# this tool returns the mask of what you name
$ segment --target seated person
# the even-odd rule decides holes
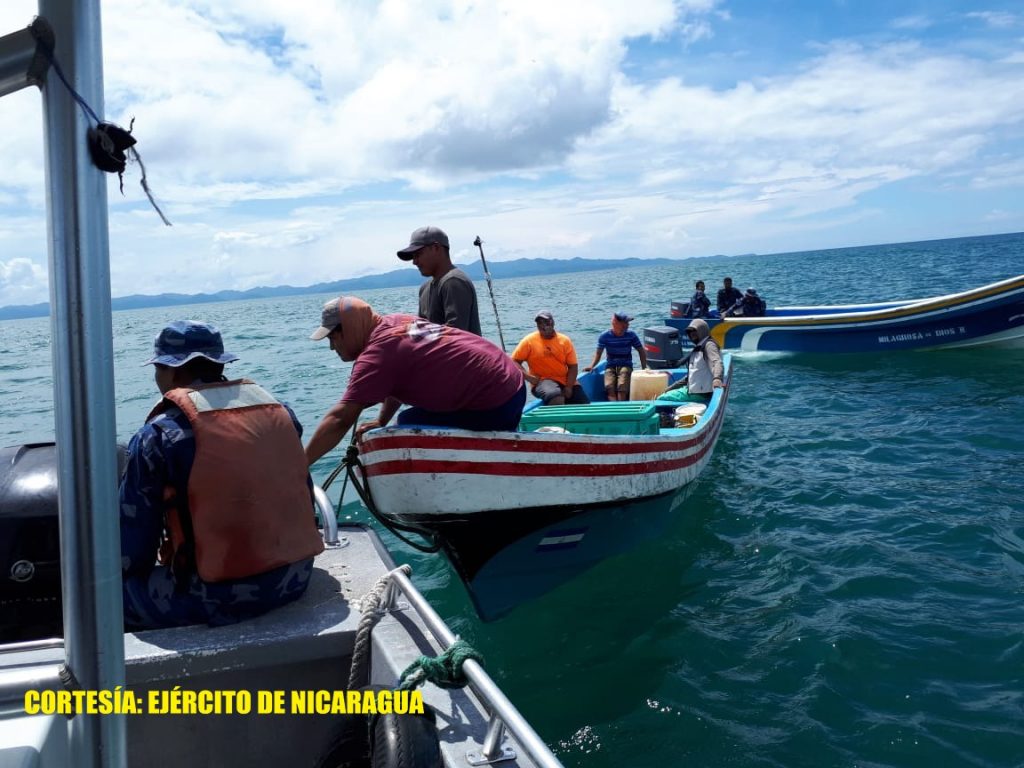
[[[603,332],[599,337],[594,358],[590,366],[583,368],[585,372],[593,369],[599,363],[602,353],[607,350],[608,360],[604,373],[604,386],[608,401],[624,401],[629,399],[630,383],[633,366],[632,359],[632,350],[637,349],[642,369],[647,367],[646,352],[638,336],[629,329],[629,324],[634,318],[623,312],[617,312],[612,316],[611,329]]]
[[[690,300],[686,316],[690,318],[708,318],[710,309],[710,302],[705,293],[705,282],[698,280],[695,285],[695,291]]]
[[[532,393],[546,405],[589,404],[589,399],[577,382],[578,364],[573,344],[567,336],[556,332],[552,312],[543,311],[536,314],[535,321],[538,330],[523,338],[511,355],[512,359],[523,368],[526,380],[532,386]]]
[[[709,401],[714,390],[723,386],[724,367],[719,346],[710,336],[708,323],[701,319],[693,319],[685,332],[693,346],[692,350],[687,359],[687,374],[671,385],[659,399],[668,400],[689,400],[704,402]]]
[[[743,295],[738,289],[734,287],[731,277],[725,277],[723,280],[723,288],[718,290],[717,297],[717,309],[720,316],[724,317],[729,310],[742,300]]]
[[[354,363],[343,397],[324,416],[305,450],[309,466],[337,445],[367,407],[382,403],[378,416],[356,428],[358,438],[371,429],[386,426],[402,405],[412,406],[398,415],[398,425],[423,425],[483,431],[517,429],[527,395],[521,371],[497,345],[474,333],[403,314],[379,315],[367,303],[355,297],[340,297],[327,302],[321,311],[320,326],[310,335],[313,340],[329,339],[330,348],[344,361]]]
[[[324,549],[313,515],[312,485],[302,449],[301,427],[291,410],[248,379],[225,380],[224,364],[239,359],[224,350],[220,332],[209,324],[179,320],[166,326],[154,341],[155,383],[163,396],[129,444],[127,464],[119,489],[125,626],[129,629],[148,629],[203,623],[222,626],[253,617],[299,598],[308,587],[314,556]]]
[[[755,289],[750,287],[736,305],[726,313],[726,316],[734,316],[751,317],[764,316],[766,313],[766,302],[760,297]]]

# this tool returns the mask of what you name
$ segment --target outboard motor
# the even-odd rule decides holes
[[[690,304],[688,301],[683,302],[679,301],[672,301],[670,309],[670,317],[675,318],[684,318],[688,315]]]
[[[0,448],[0,644],[63,636],[62,616],[58,511],[58,471],[56,446],[53,442]],[[123,471],[126,455],[124,446],[118,445],[118,472]]]
[[[676,368],[684,357],[679,330],[668,326],[656,326],[643,329],[643,342],[647,357],[648,365],[653,369]]]
[[[16,642],[62,635],[62,620],[58,518],[58,482],[56,447],[52,442],[0,448],[0,642]]]

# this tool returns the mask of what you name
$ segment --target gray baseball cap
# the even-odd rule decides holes
[[[407,261],[411,261],[415,253],[425,246],[432,244],[440,244],[448,248],[449,246],[449,239],[445,232],[439,228],[432,226],[427,226],[415,230],[410,237],[410,244],[404,249],[397,251],[398,258]]]
[[[310,340],[321,340],[330,334],[337,326],[341,324],[341,313],[343,296],[326,302],[323,306],[321,316],[321,325],[310,336]]]

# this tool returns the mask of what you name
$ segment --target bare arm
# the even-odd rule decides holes
[[[584,372],[588,372],[598,365],[603,353],[603,348],[597,348],[591,365],[584,368]]]
[[[536,386],[541,381],[540,377],[530,373],[527,364],[523,361],[518,363],[523,372],[525,380],[532,386]]]
[[[640,348],[638,348],[639,357],[642,369],[646,369],[648,366],[646,351],[642,345]]]
[[[305,449],[308,465],[312,465],[324,455],[335,447],[353,425],[366,406],[356,403],[343,401],[335,404],[324,416]]]
[[[386,426],[400,407],[402,403],[394,397],[388,397],[384,402],[377,417],[358,426],[356,430],[357,439],[361,439],[364,433],[370,430]]]

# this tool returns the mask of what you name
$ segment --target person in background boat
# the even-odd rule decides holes
[[[694,319],[689,324],[685,332],[693,347],[687,361],[687,375],[668,388],[666,392],[680,389],[685,386],[687,395],[692,399],[708,400],[715,389],[723,387],[724,368],[719,345],[710,337],[708,323],[701,319]],[[677,399],[672,397],[664,399]]]
[[[521,371],[497,345],[475,334],[405,314],[380,315],[359,298],[342,296],[323,305],[319,327],[309,336],[313,340],[329,339],[330,347],[343,361],[354,363],[344,395],[324,416],[305,450],[309,466],[337,445],[367,407],[382,403],[379,415],[356,429],[358,438],[371,429],[386,426],[403,404],[411,406],[398,415],[398,425],[436,426],[480,431],[517,429],[527,392]]]
[[[448,236],[438,227],[427,226],[415,230],[410,237],[410,245],[396,253],[402,261],[412,261],[422,275],[431,279],[421,285],[419,293],[419,316],[437,325],[446,325],[480,335],[481,331],[475,287],[466,273],[453,265],[450,256]]]
[[[725,316],[734,316],[753,317],[764,316],[766,313],[766,302],[760,297],[755,289],[750,286],[742,297],[740,301],[735,304],[733,308],[728,311]]]
[[[731,277],[723,277],[723,287],[718,291],[716,304],[720,316],[725,317],[727,312],[735,306],[743,299],[743,293],[733,286],[733,282]]]
[[[705,318],[709,316],[710,306],[710,302],[705,293],[705,282],[698,280],[695,285],[695,291],[690,300],[686,317],[693,318]]]
[[[599,362],[603,352],[607,350],[608,361],[604,373],[604,386],[608,401],[629,400],[630,383],[633,367],[632,350],[637,349],[642,369],[647,369],[646,352],[638,336],[629,329],[629,324],[634,318],[624,312],[617,312],[612,315],[611,329],[603,332],[599,337],[594,358],[590,366],[583,368],[585,372],[592,370]]]
[[[163,328],[154,344],[154,378],[162,397],[129,444],[127,463],[119,488],[121,543],[125,625],[130,629],[148,629],[202,623],[225,625],[253,617],[301,597],[310,581],[313,557],[324,549],[313,515],[312,484],[302,450],[301,427],[290,408],[247,379],[226,380],[223,366],[239,358],[225,351],[220,332],[212,325],[194,321],[174,321]]]
[[[552,312],[542,311],[535,316],[537,331],[530,333],[519,342],[511,357],[523,369],[526,380],[531,386],[533,395],[542,400],[544,405],[589,404],[589,399],[577,382],[578,362],[574,346],[568,337],[556,331]]]

